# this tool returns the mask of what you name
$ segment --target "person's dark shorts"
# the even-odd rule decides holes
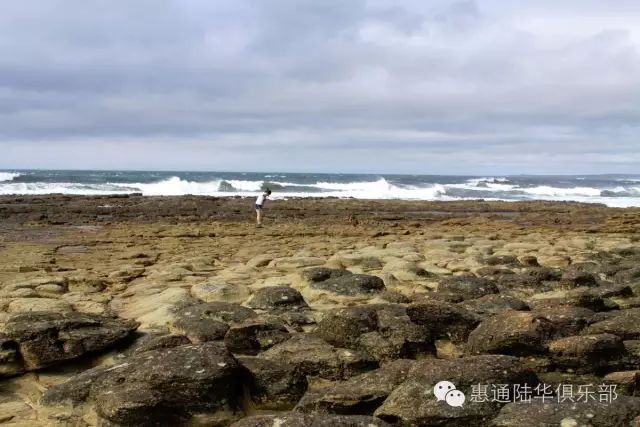
[[[264,205],[261,205],[255,204],[255,209],[258,210],[262,210],[263,206]]]

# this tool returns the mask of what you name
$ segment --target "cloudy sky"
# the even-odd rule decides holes
[[[314,0],[29,0],[3,3],[0,19],[0,168],[40,168],[359,172],[480,174],[495,173],[640,173],[640,3],[636,0],[458,0]]]

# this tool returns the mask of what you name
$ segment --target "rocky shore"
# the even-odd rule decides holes
[[[296,199],[268,203],[264,228],[255,228],[251,200],[242,198],[98,196],[0,196],[0,426],[140,426],[171,425],[259,427],[345,426],[640,426],[640,209],[615,209],[597,205],[545,202],[433,202]],[[437,387],[449,384],[461,393],[441,398]]]

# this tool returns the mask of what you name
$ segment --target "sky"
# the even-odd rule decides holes
[[[455,174],[553,174],[640,173],[640,3],[636,0],[428,0],[229,0],[34,0],[3,3],[0,19],[0,169],[34,168],[390,173]]]

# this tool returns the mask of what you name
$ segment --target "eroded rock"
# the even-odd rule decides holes
[[[224,337],[224,343],[231,352],[241,354],[255,355],[279,343],[286,341],[291,336],[284,324],[277,318],[262,316],[257,316],[248,318],[241,322],[230,327]]]
[[[433,338],[445,338],[457,343],[466,341],[470,333],[479,323],[481,319],[479,316],[459,306],[445,302],[432,300],[424,300],[407,306],[406,312],[408,316],[414,323],[427,327],[431,333]]]
[[[546,342],[553,334],[553,324],[548,319],[530,312],[508,311],[486,319],[469,335],[468,344],[469,353],[486,353],[516,355],[523,355],[541,353],[546,352]]]
[[[219,410],[235,407],[241,391],[240,366],[223,345],[216,343],[202,343],[140,353],[115,366],[97,368],[83,373],[66,383],[52,387],[43,395],[42,403],[55,404],[67,401],[81,402],[85,401],[94,405],[99,416],[113,423],[127,425],[172,424],[187,421],[194,412]]]
[[[326,291],[345,296],[357,296],[375,294],[385,290],[385,286],[383,280],[377,276],[362,274],[348,274],[336,277],[332,277],[323,281],[313,281],[310,285],[313,289]]]
[[[439,282],[438,287],[438,291],[452,293],[460,296],[464,299],[476,299],[491,294],[495,294],[499,292],[498,287],[493,283],[487,279],[471,275],[458,275],[446,277]]]
[[[238,359],[244,369],[245,383],[251,397],[252,403],[257,409],[266,410],[285,410],[293,408],[305,392],[307,387],[307,380],[304,374],[295,366],[282,361],[270,360],[258,357],[240,356]]]
[[[496,355],[476,356],[447,360],[433,359],[415,362],[405,381],[396,387],[380,407],[375,411],[375,415],[391,423],[402,425],[423,426],[444,424],[450,426],[483,425],[496,415],[502,404],[495,402],[477,402],[467,399],[462,407],[453,407],[443,401],[439,401],[434,394],[434,386],[445,379],[453,383],[457,389],[470,396],[472,384],[509,384],[512,391],[514,384],[533,386],[539,382],[532,370],[523,367],[516,357]]]
[[[363,416],[318,415],[290,413],[273,415],[258,415],[246,418],[235,423],[230,427],[328,427],[391,427],[387,423],[375,417]]]
[[[347,380],[322,389],[316,392],[310,392],[306,394],[296,407],[297,411],[319,413],[372,415],[393,390],[397,386],[405,380],[415,361],[401,359],[389,363],[378,369],[351,378]]]
[[[284,342],[276,345],[262,353],[262,357],[271,360],[287,363],[297,367],[300,371],[307,375],[317,376],[328,379],[338,380],[347,378],[376,368],[379,364],[371,356],[355,350],[334,347],[319,337],[309,334],[293,334],[291,338]]]
[[[107,316],[76,313],[77,312],[63,313],[34,312],[17,314],[10,316],[4,325],[2,332],[6,335],[3,345],[7,352],[4,358],[7,364],[4,369],[13,369],[6,367],[15,364],[15,360],[11,353],[15,348],[24,369],[30,371],[53,365],[57,363],[76,358],[90,352],[95,352],[106,349],[129,336],[138,326],[136,322]]]
[[[624,396],[619,396],[614,400],[606,402],[591,401],[587,403],[575,403],[571,402],[557,403],[541,403],[537,402],[531,403],[511,403],[505,406],[492,422],[492,426],[499,427],[519,427],[524,425],[539,426],[574,426],[615,427],[631,425],[631,421],[640,414],[640,398]]]

